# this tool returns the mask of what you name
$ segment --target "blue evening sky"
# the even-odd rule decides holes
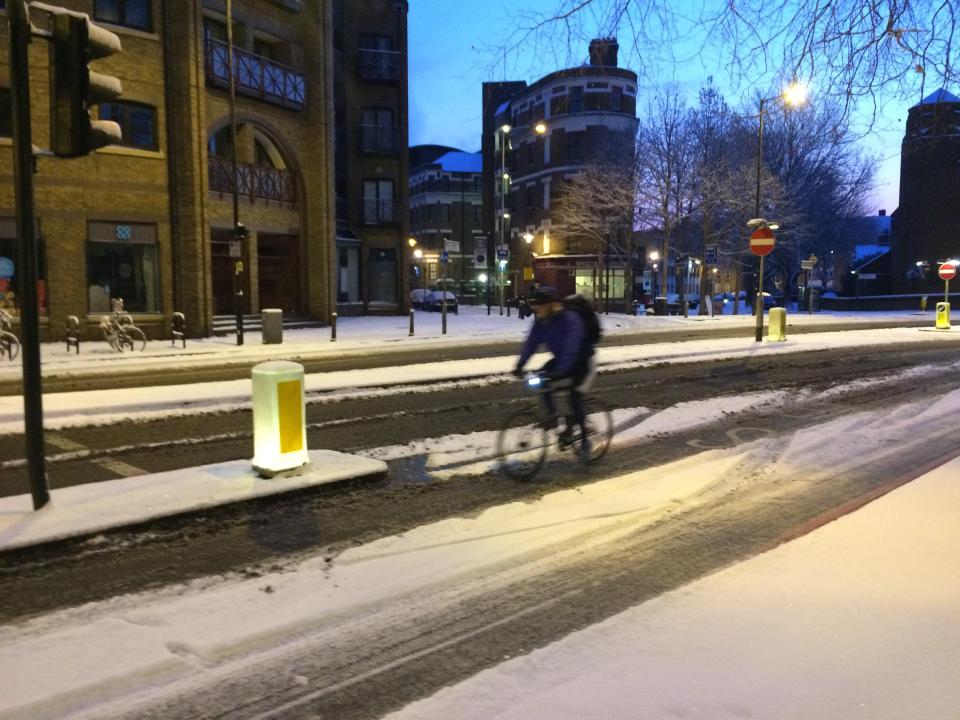
[[[481,83],[490,80],[535,80],[548,72],[586,61],[586,47],[574,47],[572,59],[563,43],[554,48],[533,48],[523,53],[502,58],[492,48],[517,25],[510,17],[520,8],[530,11],[545,10],[556,5],[556,0],[410,0],[409,20],[410,144],[446,144],[469,152],[479,150],[481,127]],[[883,108],[874,131],[865,141],[864,149],[880,158],[873,211],[883,207],[891,214],[898,204],[900,146],[908,105],[896,100]],[[698,90],[711,74],[732,105],[737,105],[740,97],[750,97],[750,91],[739,92],[726,88],[720,63],[695,54],[681,61],[682,71],[664,62],[657,70],[657,81],[674,81],[686,92],[688,104],[694,104]],[[655,87],[640,81],[638,108],[644,108],[645,95],[652,95]],[[629,67],[631,63],[626,38],[621,36],[620,65]],[[539,59],[534,63],[534,51]]]

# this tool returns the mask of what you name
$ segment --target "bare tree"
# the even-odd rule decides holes
[[[662,253],[660,292],[666,292],[668,275],[669,254],[676,239],[683,245],[683,239],[674,237],[691,214],[695,192],[694,149],[690,113],[683,102],[676,87],[671,85],[658,93],[648,104],[639,128],[637,142],[637,201],[641,211],[643,224],[658,231]]]
[[[632,284],[634,260],[633,231],[636,220],[636,179],[634,158],[634,138],[629,135],[622,137],[614,137],[611,143],[596,154],[592,163],[581,168],[564,186],[560,192],[553,215],[555,222],[554,233],[564,241],[567,251],[577,250],[596,256],[596,272],[600,273],[609,255],[624,265],[624,300],[628,308],[632,300]],[[597,300],[596,289],[593,297]]]
[[[599,34],[616,35],[631,53],[630,65],[652,79],[665,62],[688,62],[716,53],[735,84],[766,89],[774,78],[814,78],[820,97],[833,96],[844,118],[858,102],[875,111],[883,95],[890,93],[911,99],[937,88],[955,86],[958,80],[955,40],[960,0],[737,0],[703,0],[700,11],[691,13],[688,5],[670,0],[556,0],[554,7],[546,12],[517,11],[518,29],[508,42],[509,48],[532,48],[541,59],[549,48],[555,56],[560,48],[580,48],[585,40]]]

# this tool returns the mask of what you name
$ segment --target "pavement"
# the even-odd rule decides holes
[[[311,450],[309,454],[311,464],[298,472],[267,479],[258,476],[249,460],[240,460],[62,488],[52,493],[50,501],[38,511],[33,511],[31,494],[0,498],[0,553],[68,540],[91,538],[108,531],[139,526],[159,519],[200,514],[216,508],[255,501],[282,494],[311,490],[320,486],[382,476],[387,472],[387,464],[380,461],[328,450]]]

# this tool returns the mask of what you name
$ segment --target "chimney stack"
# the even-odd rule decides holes
[[[591,66],[612,67],[617,67],[619,46],[617,42],[616,38],[599,38],[591,40],[589,47],[589,58]]]

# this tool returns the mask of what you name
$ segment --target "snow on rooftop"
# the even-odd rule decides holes
[[[482,157],[480,153],[471,153],[455,151],[446,153],[435,161],[444,171],[451,172],[457,172],[482,173]]]
[[[917,107],[921,105],[931,105],[941,103],[960,103],[960,98],[944,89],[942,88],[930,94],[914,107]]]

